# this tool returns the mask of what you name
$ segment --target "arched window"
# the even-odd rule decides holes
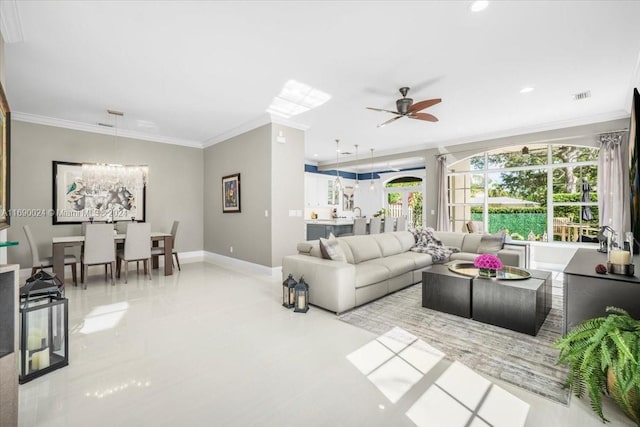
[[[467,231],[467,222],[472,221],[482,222],[485,229],[492,233],[505,228],[513,239],[519,240],[591,242],[597,241],[598,215],[596,186],[598,149],[593,147],[553,144],[540,144],[528,146],[512,146],[489,151],[463,159],[449,166],[449,204],[452,229],[456,231]]]

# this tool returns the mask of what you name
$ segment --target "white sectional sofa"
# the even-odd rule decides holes
[[[423,269],[433,263],[432,255],[410,251],[415,244],[414,234],[406,231],[388,233],[337,237],[337,243],[347,261],[337,261],[323,258],[318,240],[302,242],[297,245],[298,254],[284,257],[282,265],[283,280],[290,274],[297,278],[303,275],[309,286],[309,303],[337,313],[341,313],[421,281]],[[450,232],[436,232],[435,236],[447,247],[459,248],[460,252],[451,255],[450,260],[464,260],[471,261],[482,252],[482,235]],[[516,250],[502,249],[495,252],[505,265],[523,266],[523,252]]]

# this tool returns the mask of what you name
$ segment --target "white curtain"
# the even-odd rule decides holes
[[[630,230],[629,183],[629,174],[628,153],[625,142],[627,138],[625,133],[620,132],[600,135],[601,148],[599,152],[597,186],[598,194],[599,222],[600,226],[608,226],[621,234]]]
[[[450,231],[450,224],[448,200],[447,169],[446,156],[442,155],[437,158],[437,168],[436,168],[438,183],[438,212],[436,226],[436,230],[441,231]]]

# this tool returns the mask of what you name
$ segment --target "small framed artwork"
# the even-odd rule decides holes
[[[240,173],[222,177],[222,195],[223,199],[222,201],[223,213],[237,213],[241,212]]]

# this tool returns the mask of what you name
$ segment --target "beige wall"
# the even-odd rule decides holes
[[[272,188],[271,192],[272,220],[271,230],[272,240],[272,249],[271,266],[282,266],[282,256],[298,253],[296,247],[298,242],[306,240],[306,228],[303,216],[290,216],[304,213],[304,193],[305,189],[304,180],[304,132],[299,130],[276,124],[272,124],[272,145],[271,166]],[[281,131],[285,141],[281,143],[276,139]]]
[[[11,209],[52,209],[52,161],[121,163],[126,164],[145,164],[149,166],[149,178],[147,187],[146,218],[154,231],[170,231],[173,220],[181,221],[175,245],[180,252],[201,250],[203,246],[203,209],[202,204],[203,162],[201,149],[118,137],[117,145],[113,135],[105,135],[23,122],[13,120],[12,127],[11,182]],[[8,234],[8,240],[17,240],[21,243],[7,252],[9,263],[20,263],[22,268],[31,267],[31,261],[29,248],[22,226],[29,224],[38,243],[39,250],[42,256],[51,256],[51,237],[77,234],[81,231],[79,225],[52,225],[52,217],[19,217],[13,216]]]
[[[269,124],[229,139],[204,149],[204,249],[209,252],[269,267],[281,266],[283,255],[296,253],[296,244],[305,238],[303,216],[289,216],[289,211],[303,211],[304,199],[304,132],[276,124]],[[222,213],[222,199],[221,182],[222,176],[241,173],[241,213]],[[277,136],[282,130],[286,143],[277,142]]]
[[[214,253],[266,266],[271,266],[271,125],[266,125],[204,149],[204,185],[201,197],[204,203],[204,250]],[[223,176],[231,175],[239,172],[241,176],[241,213],[222,213],[222,201],[221,180]]]

